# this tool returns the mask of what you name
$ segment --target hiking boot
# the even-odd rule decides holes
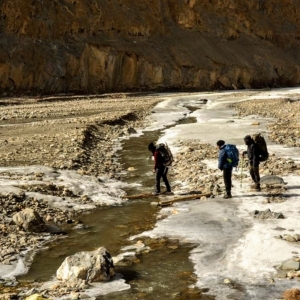
[[[159,191],[155,191],[151,194],[154,195],[159,195],[161,193]]]
[[[255,190],[257,191],[261,191],[261,189],[260,184],[256,184],[254,187]]]
[[[163,192],[164,195],[169,195],[174,194],[172,192],[167,190],[168,191]]]
[[[232,198],[232,195],[230,194],[226,194],[222,197],[225,199]]]

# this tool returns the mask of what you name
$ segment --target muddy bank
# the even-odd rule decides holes
[[[113,139],[125,135],[129,135],[134,129],[142,125],[144,117],[149,114],[151,108],[161,100],[157,97],[152,96],[138,97],[128,97],[124,95],[117,95],[117,97],[111,96],[96,98],[81,98],[63,99],[47,98],[43,100],[35,99],[25,99],[16,103],[15,99],[9,100],[5,99],[0,102],[5,106],[0,106],[0,166],[44,165],[60,169],[75,169],[82,173],[92,175],[108,174],[112,177],[114,172],[120,171],[120,166],[112,165],[113,155]]]

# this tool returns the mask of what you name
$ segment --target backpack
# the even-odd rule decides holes
[[[227,153],[227,163],[228,163],[234,167],[238,167],[239,161],[239,151],[235,145],[230,144],[226,144],[225,149],[226,155]]]
[[[259,149],[259,161],[261,161],[262,162],[267,160],[269,156],[268,149],[267,151],[267,146],[266,142],[264,138],[261,134],[262,133],[258,133],[253,135],[252,138],[255,144],[257,144]]]
[[[163,159],[163,164],[166,166],[171,166],[173,162],[174,161],[173,156],[170,149],[166,143],[160,143],[156,148],[160,153]]]

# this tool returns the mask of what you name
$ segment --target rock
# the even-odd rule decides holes
[[[291,242],[296,242],[296,240],[293,236],[289,235],[285,235],[284,238],[286,241]]]
[[[197,102],[198,100],[198,104],[206,104],[208,101],[208,99],[198,99]]]
[[[282,185],[284,184],[284,180],[280,177],[275,175],[267,175],[262,177],[261,176],[260,182],[262,186],[262,184],[271,185]]]
[[[112,259],[114,260],[116,266],[120,267],[123,266],[130,266],[135,263],[140,261],[138,259],[136,256],[135,252],[125,252],[127,253],[120,254]]]
[[[30,296],[25,298],[25,300],[41,300],[45,299],[52,300],[49,298],[45,298],[42,296],[38,294],[34,294]]]
[[[45,227],[47,232],[51,233],[52,234],[66,234],[66,231],[64,231],[60,228],[57,226],[53,224],[46,224]]]
[[[133,128],[131,127],[127,129],[127,133],[130,134],[134,134],[138,132]]]
[[[281,213],[277,213],[273,212],[269,209],[268,209],[264,211],[260,211],[256,210],[254,212],[254,218],[261,219],[284,219],[284,215]]]
[[[227,278],[223,280],[223,283],[229,285],[227,284],[232,284],[231,280]]]
[[[13,215],[13,219],[14,223],[28,232],[42,232],[46,230],[46,226],[45,223],[38,213],[32,209],[28,208],[27,208],[22,211]]]
[[[300,269],[300,263],[293,260],[288,260],[284,262],[279,267],[279,269],[284,270],[292,270],[296,271]]]
[[[300,300],[300,290],[296,289],[289,289],[291,290],[286,290],[283,294],[283,299],[286,300]]]
[[[56,273],[57,279],[65,282],[78,281],[83,280],[89,282],[108,281],[115,275],[113,262],[109,253],[103,246],[97,249],[98,250],[87,252],[79,252],[71,256],[66,257],[64,261],[57,271]]]
[[[282,279],[287,277],[287,274],[285,270],[278,270],[278,271],[276,275],[277,278],[281,278]]]
[[[299,277],[300,276],[300,272],[299,271],[295,271],[293,270],[291,271],[290,271],[286,274],[288,278],[292,279],[296,277]]]

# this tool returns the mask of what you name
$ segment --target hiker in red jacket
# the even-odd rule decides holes
[[[156,189],[154,193],[152,194],[156,195],[160,194],[161,190],[160,189],[160,181],[162,177],[164,183],[165,183],[166,188],[166,192],[170,193],[172,191],[171,190],[168,179],[167,178],[168,168],[164,164],[163,158],[161,154],[157,149],[153,142],[151,142],[148,146],[148,150],[151,152],[154,157],[154,162],[153,173],[156,173]]]

